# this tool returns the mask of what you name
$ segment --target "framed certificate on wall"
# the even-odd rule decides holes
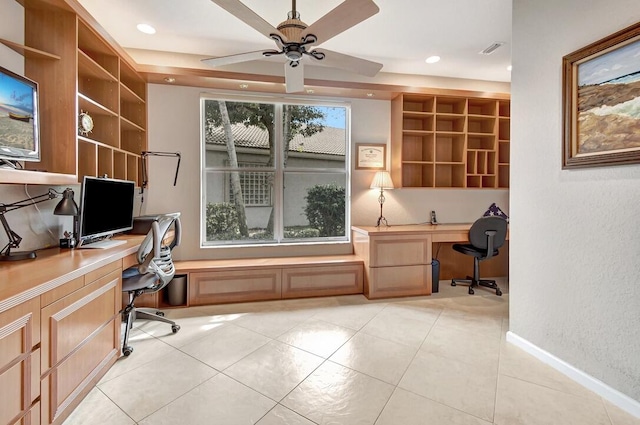
[[[381,170],[386,169],[386,144],[356,144],[356,160],[355,169],[360,170]]]

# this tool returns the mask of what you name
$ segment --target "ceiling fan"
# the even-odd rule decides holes
[[[301,20],[296,8],[296,0],[292,0],[292,9],[288,14],[288,18],[275,28],[239,0],[211,0],[216,4],[264,35],[275,41],[278,50],[264,50],[219,57],[204,59],[203,63],[213,67],[254,60],[273,56],[282,55],[286,58],[285,71],[286,93],[292,93],[304,91],[304,79],[302,59],[306,56],[315,64],[338,68],[372,77],[382,68],[382,64],[324,49],[319,49],[314,47],[330,39],[357,24],[378,13],[379,7],[371,0],[346,0],[309,26]]]

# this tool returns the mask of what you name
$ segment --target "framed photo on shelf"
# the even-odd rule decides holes
[[[563,169],[603,166],[636,163],[640,162],[640,22],[565,56],[563,62]]]
[[[355,169],[360,170],[382,170],[386,169],[386,144],[366,144],[356,144],[356,160]]]

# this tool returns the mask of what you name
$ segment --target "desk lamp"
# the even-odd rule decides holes
[[[0,220],[8,238],[8,243],[0,252],[0,261],[13,261],[36,258],[36,251],[22,252],[11,252],[11,248],[18,248],[23,238],[11,229],[5,217],[5,213],[11,211],[50,200],[62,196],[63,199],[57,204],[54,210],[55,215],[78,215],[78,207],[73,199],[74,193],[72,189],[68,188],[61,193],[53,189],[49,189],[47,193],[9,204],[4,204],[0,203]]]
[[[370,187],[372,189],[380,189],[380,194],[378,198],[378,201],[380,205],[380,216],[377,221],[376,227],[380,227],[381,223],[388,227],[388,223],[386,219],[383,215],[383,205],[385,201],[384,192],[385,189],[395,189],[390,175],[388,171],[377,171]]]

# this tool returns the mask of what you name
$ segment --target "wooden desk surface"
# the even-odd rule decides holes
[[[384,226],[377,227],[373,226],[352,226],[352,232],[369,237],[388,236],[398,236],[427,235],[431,236],[432,242],[461,242],[468,241],[468,232],[473,223],[454,223],[450,224],[438,224],[434,225],[430,224]]]
[[[132,253],[136,253],[144,236],[123,235],[116,238],[127,240],[126,244],[106,249],[67,249],[53,248],[37,251],[37,259],[9,262],[0,262],[0,313],[31,298],[38,296],[71,280],[112,262],[123,258]]]

